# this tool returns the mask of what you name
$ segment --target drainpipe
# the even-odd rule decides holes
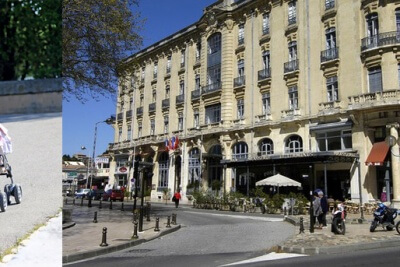
[[[311,108],[311,76],[310,63],[311,65],[310,52],[311,48],[310,47],[310,23],[309,18],[310,20],[309,11],[309,0],[306,0],[306,17],[307,23],[306,21],[307,35],[306,41],[307,43],[307,80],[308,110],[308,115],[311,116],[312,109]],[[309,151],[311,151],[311,137],[310,133],[308,133],[309,145]],[[310,126],[311,122],[309,119],[309,124]]]

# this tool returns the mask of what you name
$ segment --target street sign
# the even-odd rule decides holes
[[[69,177],[76,177],[77,176],[77,172],[68,172],[67,175]]]
[[[120,167],[119,170],[119,172],[123,173],[127,172],[127,168],[125,167]]]
[[[95,157],[95,162],[96,164],[101,163],[109,164],[107,163],[109,163],[109,158],[101,157],[97,157],[96,159]]]

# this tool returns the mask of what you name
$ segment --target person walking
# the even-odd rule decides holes
[[[173,200],[175,203],[176,208],[178,208],[179,204],[179,200],[181,199],[181,195],[180,195],[179,191],[176,191],[173,197]]]
[[[322,212],[319,216],[320,216],[319,222],[320,220],[322,223],[322,227],[327,227],[326,215],[329,209],[329,207],[327,199],[324,195],[322,191],[320,191],[319,190],[318,195],[320,199],[320,203]]]
[[[313,222],[312,222],[315,226],[316,220],[317,218],[318,220],[319,226],[314,228],[318,229],[322,229],[322,223],[321,219],[320,214],[322,214],[322,210],[321,205],[320,198],[318,195],[318,193],[314,192],[313,209],[314,214],[313,215]]]

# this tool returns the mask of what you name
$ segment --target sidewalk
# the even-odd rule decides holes
[[[348,214],[345,222],[346,230],[345,235],[337,235],[331,232],[331,215],[327,215],[328,227],[321,229],[314,229],[314,233],[309,233],[309,215],[295,216],[287,216],[285,220],[299,227],[295,236],[291,239],[280,245],[277,250],[281,252],[306,254],[310,255],[317,254],[332,254],[345,252],[379,248],[400,246],[400,236],[396,230],[390,231],[383,229],[379,226],[372,234],[369,230],[373,215],[364,215],[365,220],[363,223],[359,223],[360,214]],[[299,225],[300,217],[303,217],[304,221],[304,233],[300,233],[300,227]]]
[[[132,239],[134,229],[132,207],[133,209],[133,201],[124,201],[124,211],[121,211],[122,206],[122,202],[113,202],[112,210],[109,209],[110,202],[102,202],[102,208],[99,210],[99,201],[92,201],[92,208],[88,207],[87,200],[84,201],[84,205],[80,206],[81,200],[76,200],[75,205],[72,204],[72,199],[69,197],[67,206],[64,203],[64,208],[68,208],[72,209],[72,222],[68,224],[63,223],[63,263],[69,263],[113,252],[143,243],[144,242],[155,239],[161,236],[175,231],[179,229],[181,225],[173,225],[171,222],[171,227],[167,229],[167,215],[159,216],[159,227],[160,231],[155,231],[156,221],[155,213],[152,209],[149,223],[146,217],[143,218],[143,231],[138,233],[138,239]],[[109,246],[101,247],[104,226],[107,228],[106,242]],[[93,223],[95,211],[97,214],[97,223]],[[136,207],[140,206],[139,200]]]

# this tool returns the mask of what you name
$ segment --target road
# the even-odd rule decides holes
[[[13,153],[6,156],[12,168],[14,182],[22,185],[23,196],[21,204],[16,205],[13,197],[11,198],[12,204],[7,208],[6,212],[0,212],[0,254],[4,253],[6,249],[14,245],[18,239],[22,238],[36,226],[45,223],[49,217],[55,216],[62,205],[61,190],[61,183],[62,127],[62,120],[61,113],[48,113],[44,114],[24,115],[0,115],[0,122],[7,128],[12,139],[13,149]],[[3,192],[4,185],[10,183],[10,180],[4,176],[0,176],[0,188]],[[60,246],[60,263],[61,261],[61,244]],[[61,239],[61,231],[59,234]]]
[[[152,211],[161,217],[176,211],[178,224],[182,224],[182,228],[178,231],[155,240],[118,252],[82,262],[69,265],[70,266],[161,266],[165,267],[170,266],[217,266],[266,254],[266,250],[292,236],[296,231],[295,227],[288,223],[282,221],[282,217],[251,216],[244,214],[199,210],[195,210],[188,207],[181,207],[176,210],[172,205],[164,206],[161,204],[152,206]]]

